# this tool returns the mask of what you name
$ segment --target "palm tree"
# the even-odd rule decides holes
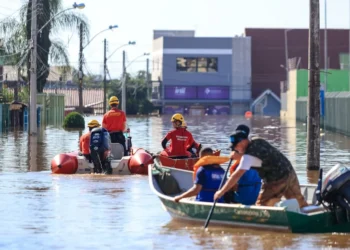
[[[68,11],[62,13],[56,17],[38,34],[37,43],[38,47],[37,64],[37,89],[39,93],[42,92],[49,74],[49,61],[55,64],[69,67],[69,59],[66,47],[62,41],[54,36],[64,30],[68,29],[78,33],[80,24],[83,26],[83,39],[88,40],[89,34],[89,28],[86,17],[74,11]],[[28,43],[31,37],[31,35],[32,0],[27,0],[23,5],[19,11],[19,18],[8,18],[0,22],[0,35],[4,41],[6,53],[11,56],[8,57],[7,63],[21,67],[27,62],[27,69],[30,69],[30,52]],[[37,0],[37,24],[39,29],[56,14],[63,10],[62,5],[62,0]],[[22,77],[29,82],[29,71],[27,71],[27,78]]]

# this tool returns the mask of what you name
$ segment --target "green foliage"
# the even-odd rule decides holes
[[[13,92],[11,92],[7,89],[9,88],[4,88],[3,91],[3,103],[9,103],[13,101],[14,97]]]
[[[29,96],[30,98],[29,91],[29,86],[23,86],[25,87],[21,87],[21,91],[18,94],[19,100],[24,103],[29,103]]]
[[[129,74],[126,75],[126,113],[130,115],[143,114],[148,114],[154,112],[154,107],[152,103],[147,99],[146,73],[145,71],[144,71],[139,71],[136,76],[132,76]],[[122,81],[112,81],[109,85],[107,95],[109,99],[112,96],[117,96],[120,101],[120,107],[122,100]]]
[[[63,30],[68,30],[73,31],[73,34],[79,34],[79,26],[82,25],[84,43],[88,42],[89,34],[89,27],[86,18],[75,10],[63,12],[64,8],[62,4],[62,0],[44,0],[38,2],[36,11],[37,19],[37,24],[40,31],[37,42],[38,46],[37,59],[37,91],[42,94],[49,72],[49,58],[52,64],[69,66],[68,55],[65,42],[52,36],[58,34]],[[19,13],[19,17],[13,17],[5,19],[0,24],[0,39],[6,44],[5,49],[5,54],[13,56],[6,57],[5,64],[16,65],[22,68],[26,67],[27,69],[31,69],[29,55],[28,42],[31,38],[31,30],[32,0],[24,1]],[[24,80],[28,81],[31,79],[21,76]],[[27,74],[29,77],[29,70]]]
[[[80,113],[76,112],[70,112],[65,118],[63,123],[63,127],[66,128],[84,128],[85,126],[85,122],[83,117]]]

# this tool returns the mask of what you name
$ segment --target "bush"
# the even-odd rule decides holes
[[[66,128],[84,128],[85,126],[85,122],[83,117],[80,113],[76,112],[70,112],[65,118],[63,123],[63,127]]]

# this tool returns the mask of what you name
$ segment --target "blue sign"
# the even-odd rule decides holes
[[[323,117],[325,116],[325,93],[324,89],[321,88],[320,93],[320,116]]]

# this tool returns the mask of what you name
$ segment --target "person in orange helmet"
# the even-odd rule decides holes
[[[89,131],[80,137],[80,141],[79,145],[80,151],[85,157],[85,158],[89,160],[91,159],[90,154],[90,141],[91,133],[92,129],[97,128],[101,126],[99,122],[96,120],[91,120],[88,124]]]
[[[102,123],[102,127],[106,129],[110,134],[112,144],[113,143],[120,143],[124,148],[124,155],[127,155],[126,142],[125,136],[124,136],[123,132],[126,131],[126,117],[125,113],[121,110],[118,109],[119,101],[119,100],[116,96],[112,96],[109,100],[109,105],[111,106],[111,110],[106,113],[103,117]]]
[[[186,158],[191,157],[191,153],[187,149],[189,145],[193,145],[194,141],[192,134],[185,128],[183,127],[183,123],[185,122],[184,118],[181,114],[177,113],[172,116],[171,120],[174,130],[168,132],[162,141],[162,146],[164,150],[161,153],[161,155],[166,156],[173,158]],[[169,147],[166,147],[168,141],[171,141]]]

